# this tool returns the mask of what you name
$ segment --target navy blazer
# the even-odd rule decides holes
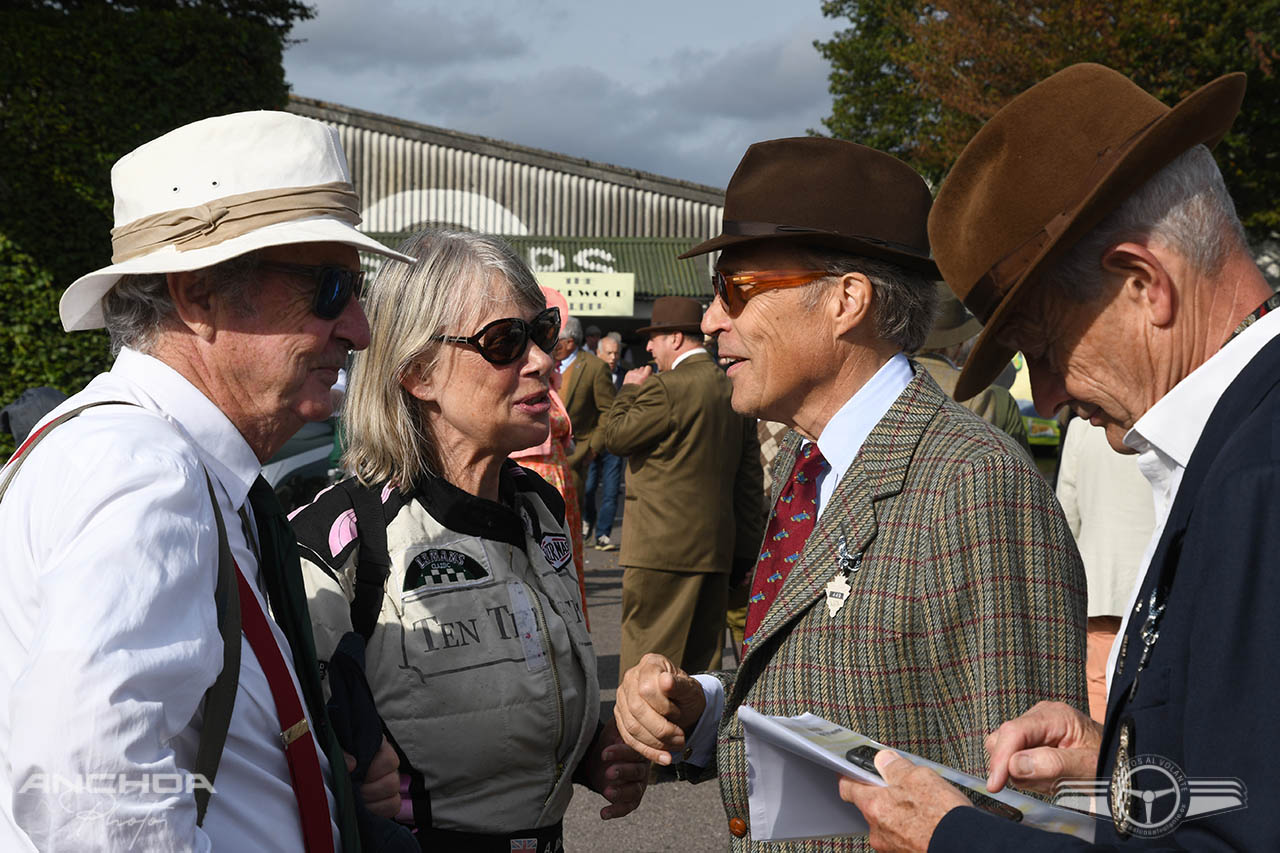
[[[1275,338],[1254,357],[1219,400],[1191,457],[1142,587],[1114,673],[1099,759],[1098,777],[1111,779],[1122,724],[1132,725],[1130,756],[1157,755],[1175,763],[1188,780],[1239,779],[1247,794],[1246,808],[1204,817],[1185,817],[1169,835],[1120,839],[1111,820],[1099,820],[1096,845],[1000,820],[971,808],[956,808],[947,814],[934,834],[929,851],[1056,851],[1129,849],[1280,850],[1280,639],[1280,338]],[[1156,627],[1159,633],[1133,695],[1129,696],[1144,646],[1141,636],[1152,592],[1159,584],[1167,604]],[[1195,809],[1197,794],[1184,797]]]

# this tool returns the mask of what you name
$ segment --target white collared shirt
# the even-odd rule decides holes
[[[1156,548],[1161,538],[1186,468],[1209,418],[1226,390],[1258,352],[1280,333],[1280,312],[1271,311],[1251,325],[1178,383],[1137,421],[1124,437],[1125,445],[1138,452],[1137,465],[1152,487],[1155,511],[1155,526],[1141,562],[1120,627],[1109,656],[1106,674],[1108,693],[1119,649]]]
[[[697,347],[682,354],[675,359],[670,369],[673,370],[689,357],[699,353],[707,353],[706,349],[702,347]]]
[[[573,351],[560,362],[559,369],[562,374],[567,372],[576,360],[580,351],[576,346]]]
[[[914,375],[907,357],[900,352],[886,362],[831,418],[817,439],[818,448],[829,467],[818,479],[818,514],[819,518],[846,472],[859,452],[866,438],[909,384]]]
[[[818,480],[817,514],[819,518],[841,480],[858,454],[867,437],[910,383],[914,375],[908,358],[899,352],[888,360],[830,419],[817,439],[818,448],[828,465]],[[715,747],[715,736],[724,707],[725,696],[722,683],[713,676],[700,674],[693,676],[702,686],[707,706],[686,743],[689,753],[688,762],[699,766],[707,766]]]
[[[225,414],[178,373],[157,359],[125,349],[112,366],[45,419],[96,400],[119,400],[139,405],[95,407],[56,428],[32,451],[0,504],[0,559],[6,587],[0,610],[0,850],[300,850],[303,846],[299,814],[279,734],[281,727],[266,677],[247,640],[243,640],[237,698],[203,829],[196,826],[194,796],[184,773],[193,772],[204,693],[223,666],[214,595],[218,542],[203,471],[212,479],[234,558],[257,595],[258,566],[237,514],[261,468],[255,455]],[[292,658],[287,641],[273,620],[268,620],[292,677]],[[326,781],[332,783],[327,759],[317,746]]]

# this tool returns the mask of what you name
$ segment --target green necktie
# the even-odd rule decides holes
[[[288,640],[292,651],[294,667],[308,711],[316,729],[316,736],[330,763],[337,814],[336,818],[344,853],[360,853],[361,848],[354,803],[354,796],[343,753],[328,719],[316,658],[315,648],[296,540],[283,509],[271,487],[262,477],[258,477],[249,493],[249,502],[253,509],[260,547],[260,569],[272,615]]]

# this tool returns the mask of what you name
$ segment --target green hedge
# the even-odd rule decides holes
[[[159,9],[121,9],[111,5],[86,3],[69,12],[51,8],[5,9],[0,34],[0,240],[0,407],[31,386],[50,385],[71,394],[111,361],[104,333],[62,332],[56,309],[61,292],[76,277],[110,262],[111,195],[109,169],[120,156],[167,131],[200,118],[248,109],[282,109],[289,95],[281,61],[285,31],[256,20],[228,18],[215,4]],[[6,454],[12,443],[0,436],[0,454]]]

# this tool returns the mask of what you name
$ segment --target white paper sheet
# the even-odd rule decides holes
[[[872,739],[809,713],[793,717],[767,716],[744,704],[737,712],[744,730],[749,779],[749,811],[753,841],[775,841],[868,834],[868,826],[856,808],[838,797],[838,777],[848,776],[879,785],[886,784],[877,776],[844,759],[849,749],[867,744],[877,749],[887,748]],[[1023,815],[1022,823],[1092,841],[1097,819],[1005,789],[989,796],[1017,809]],[[894,750],[914,763],[931,767],[950,780],[986,793],[984,780],[900,750]]]

